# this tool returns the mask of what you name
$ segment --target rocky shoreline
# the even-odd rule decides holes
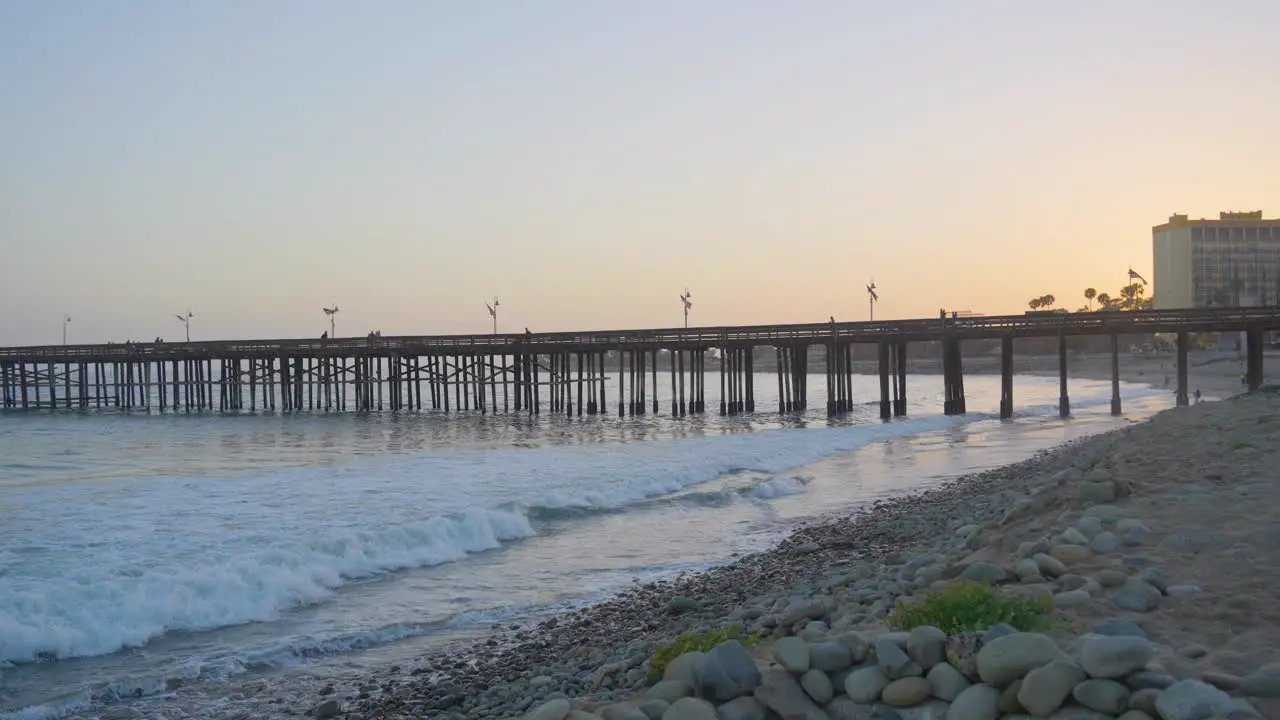
[[[1020,463],[957,480],[941,488],[875,504],[857,515],[804,525],[774,548],[713,570],[636,587],[608,601],[546,619],[534,626],[497,628],[491,638],[449,648],[413,668],[392,668],[353,687],[326,687],[305,714],[325,719],[526,717],[538,720],[729,718],[925,718],[1030,715],[1081,718],[1124,716],[1125,720],[1271,717],[1267,697],[1280,691],[1278,622],[1247,599],[1239,613],[1223,612],[1227,628],[1197,633],[1177,612],[1196,613],[1203,574],[1218,566],[1205,552],[1216,543],[1187,528],[1157,527],[1171,512],[1206,516],[1194,503],[1256,503],[1272,497],[1265,471],[1280,445],[1280,399],[1268,392],[1229,401],[1167,411],[1145,423],[1064,445]],[[1048,598],[1070,630],[1018,634],[999,627],[967,637],[972,666],[941,660],[958,640],[935,629],[890,633],[884,620],[900,600],[945,587],[959,578],[990,584],[1016,596]],[[729,641],[707,655],[692,653],[671,663],[656,686],[650,664],[657,648],[683,634],[732,626],[769,639],[754,649]],[[1005,655],[1009,648],[1032,648],[1016,670],[985,671],[983,657]],[[1267,627],[1236,642],[1236,629],[1250,611]],[[1250,549],[1277,550],[1280,536]],[[1177,710],[1181,698],[1206,712]],[[1257,647],[1232,648],[1255,637]]]

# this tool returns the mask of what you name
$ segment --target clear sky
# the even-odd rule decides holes
[[[1073,1],[633,0],[443,1],[221,0],[217,2],[0,0],[0,344],[60,343],[62,313],[72,314],[71,342],[183,337],[175,312],[192,310],[193,339],[317,335],[328,326],[320,308],[337,302],[339,335],[486,332],[485,300],[500,297],[500,329],[516,331],[671,326],[681,323],[679,292],[690,287],[695,325],[866,319],[865,283],[873,277],[882,292],[877,317],[933,316],[939,307],[987,313],[1022,312],[1028,298],[1050,292],[1074,310],[1086,286],[1115,293],[1128,267],[1151,272],[1151,228],[1175,212],[1214,217],[1219,210],[1280,210],[1280,3],[1270,0],[1215,3],[1180,0]]]

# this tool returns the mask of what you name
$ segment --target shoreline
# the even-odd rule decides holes
[[[366,719],[412,714],[449,718],[518,716],[560,696],[587,712],[638,696],[647,685],[648,663],[658,645],[688,631],[707,631],[733,622],[783,638],[815,616],[834,619],[829,631],[883,631],[882,618],[898,598],[919,589],[905,579],[925,565],[920,558],[965,565],[994,556],[1045,530],[1046,515],[1057,513],[1056,522],[1081,513],[1074,499],[1082,478],[1118,469],[1117,461],[1140,458],[1143,435],[1200,435],[1204,423],[1223,429],[1222,415],[1245,424],[1280,408],[1278,399],[1262,392],[1229,402],[1165,411],[1142,423],[1067,443],[1010,466],[955,479],[942,487],[879,502],[847,516],[804,523],[771,549],[707,571],[637,586],[592,606],[555,615],[530,628],[504,628],[487,640],[453,646],[414,672],[421,676],[407,681],[391,671],[368,679],[379,691],[345,696],[333,707],[314,706],[317,717],[331,710]],[[1196,649],[1166,660],[1170,677],[1209,677],[1229,686],[1262,667],[1277,653],[1249,638],[1239,641],[1254,648],[1246,654],[1214,652],[1235,637],[1206,639],[1159,616],[1150,623]],[[1171,445],[1151,463],[1170,472],[1184,466]],[[1232,671],[1200,672],[1186,655],[1216,659]],[[1169,570],[1180,587],[1193,588],[1199,577],[1185,567]],[[1147,481],[1125,486],[1150,490],[1139,499],[1149,505],[1164,493]],[[1217,465],[1206,477],[1222,479],[1224,470],[1238,476],[1243,468]],[[1277,628],[1271,625],[1262,643],[1277,639]],[[865,587],[858,593],[836,592],[849,585]],[[1168,531],[1176,552],[1182,536]],[[1256,481],[1249,484],[1250,491],[1261,491]],[[1265,699],[1254,703],[1269,712]]]
[[[689,631],[705,631],[726,622],[751,622],[769,614],[763,606],[794,595],[811,595],[833,576],[856,574],[869,563],[897,561],[931,541],[954,536],[956,506],[970,506],[970,513],[988,508],[993,496],[1002,496],[1001,486],[1026,476],[1048,473],[1079,449],[1130,429],[1122,428],[1054,446],[1020,462],[950,480],[941,487],[878,501],[850,514],[801,522],[770,549],[703,571],[634,586],[586,608],[559,612],[530,627],[497,627],[491,636],[447,646],[426,656],[422,665],[407,673],[387,668],[367,679],[382,692],[349,693],[342,712],[367,719],[426,712],[430,717],[504,717],[518,715],[536,704],[536,700],[557,694],[604,703],[626,698],[644,686],[643,666],[659,645]]]

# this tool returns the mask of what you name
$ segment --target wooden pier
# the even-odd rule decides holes
[[[491,335],[369,337],[313,340],[268,340],[18,347],[0,349],[0,407],[7,409],[117,409],[155,412],[246,411],[417,411],[640,416],[667,408],[672,416],[705,414],[708,358],[719,373],[720,415],[756,412],[755,372],[771,360],[776,377],[778,413],[808,410],[809,349],[821,347],[825,362],[828,414],[851,412],[856,403],[877,400],[884,420],[907,414],[907,353],[911,343],[930,343],[940,349],[944,387],[943,412],[966,413],[962,342],[977,340],[999,340],[1001,370],[1000,417],[1011,417],[1014,409],[1013,364],[1015,338],[1057,338],[1060,373],[1060,413],[1070,415],[1067,339],[1073,336],[1111,336],[1113,414],[1122,413],[1119,390],[1119,336],[1169,333],[1177,336],[1177,403],[1188,404],[1187,351],[1191,333],[1240,331],[1246,335],[1247,387],[1254,390],[1261,384],[1265,333],[1280,329],[1280,307],[1169,311],[1068,313],[869,322]],[[855,347],[875,346],[880,397],[858,400],[853,393]]]

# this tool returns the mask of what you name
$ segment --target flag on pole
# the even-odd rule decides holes
[[[487,302],[486,304],[486,308],[488,312],[492,317],[496,318],[496,310],[494,306],[490,306]]]
[[[878,301],[878,294],[874,291],[876,290],[876,286],[874,282],[872,282],[865,287],[872,301]]]
[[[339,310],[338,306],[335,305],[333,308],[322,308],[325,315],[331,316],[337,313]]]
[[[1138,273],[1131,268],[1128,271],[1128,278],[1131,280],[1137,280],[1144,285],[1148,284],[1146,280]]]
[[[690,296],[683,295],[679,296],[683,303],[684,309],[688,310],[691,309],[692,305],[690,298]]]

